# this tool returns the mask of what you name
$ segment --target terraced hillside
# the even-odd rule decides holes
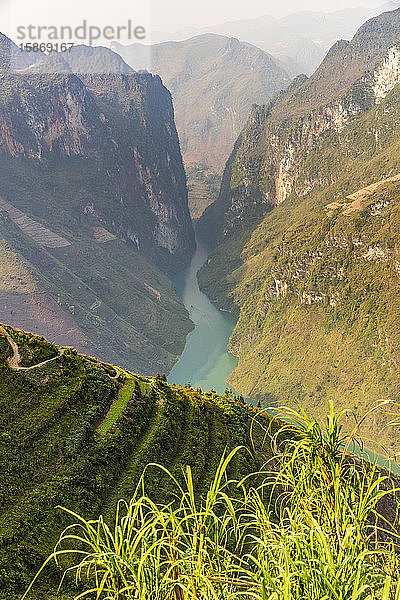
[[[55,507],[60,504],[89,516],[102,513],[111,518],[118,498],[129,498],[146,464],[156,462],[167,465],[179,479],[182,466],[191,465],[196,485],[201,490],[211,478],[224,449],[242,444],[250,446],[249,427],[252,409],[228,395],[221,397],[209,392],[169,385],[160,377],[148,378],[132,374],[78,354],[71,348],[58,349],[42,339],[4,325],[0,330],[0,580],[1,598],[16,599],[55,541],[61,527],[68,522]],[[150,469],[146,480],[152,493],[167,497],[170,483],[158,469]],[[252,472],[259,463],[255,454],[244,453],[234,462],[232,476]],[[38,589],[38,598],[56,598],[48,591],[59,579],[59,573],[49,572],[42,591]],[[30,366],[29,370],[20,368],[22,363]],[[20,356],[16,360],[15,343]]]

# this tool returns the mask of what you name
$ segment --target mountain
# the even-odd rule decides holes
[[[282,89],[288,86],[290,80],[283,68],[266,53],[251,44],[240,42],[236,39],[212,34],[206,34],[180,42],[170,42],[153,45],[133,44],[125,47],[115,42],[111,46],[136,70],[146,70],[159,75],[172,94],[176,113],[176,121],[184,160],[189,176],[189,190],[192,215],[198,216],[199,206],[203,207],[213,199],[213,175],[221,174],[234,142],[244,124],[253,103],[265,102]]]
[[[267,15],[235,21],[231,21],[201,28],[192,28],[190,33],[186,30],[179,31],[172,35],[173,40],[182,40],[190,35],[194,36],[203,33],[213,33],[235,38],[254,44],[285,64],[293,76],[303,73],[308,75],[312,74],[322,61],[327,51],[340,38],[350,39],[366,20],[385,12],[398,8],[398,2],[388,2],[374,8],[356,7],[331,12],[313,11],[300,11],[278,18]],[[154,33],[151,40],[159,42],[171,39],[171,33]]]
[[[182,479],[182,467],[191,466],[194,486],[199,492],[210,483],[224,450],[241,445],[253,448],[250,438],[250,423],[256,411],[230,395],[221,397],[209,392],[169,385],[160,378],[146,378],[77,354],[72,348],[58,348],[41,338],[7,326],[0,326],[0,539],[0,589],[3,600],[20,598],[38,568],[57,540],[60,530],[70,522],[69,517],[55,508],[60,505],[90,517],[101,511],[107,520],[113,518],[117,500],[130,498],[146,465],[151,461],[167,466],[178,479]],[[268,456],[268,449],[262,452],[253,451],[240,453],[231,465],[230,476],[240,477],[256,470]],[[165,502],[171,492],[171,482],[160,469],[150,467],[146,479],[148,492]],[[37,598],[55,598],[61,574],[52,567],[41,581],[43,588],[37,590]],[[257,450],[263,439],[263,432],[253,423],[253,439]]]
[[[399,125],[400,121],[400,13],[400,9],[370,20],[361,27],[351,42],[341,41],[332,48],[316,73],[308,79],[300,76],[281,97],[266,105],[254,108],[227,164],[219,200],[205,212],[199,224],[199,232],[215,249],[199,275],[200,284],[213,300],[224,308],[240,312],[239,321],[230,343],[232,351],[239,356],[239,365],[229,381],[241,394],[273,403],[296,399],[317,415],[326,398],[335,399],[337,408],[352,407],[358,416],[380,398],[395,398],[399,388],[399,268],[398,175],[400,171]],[[377,417],[370,431],[395,450],[399,444],[398,438],[390,438]]]
[[[0,75],[0,257],[0,312],[7,322],[47,335],[54,342],[65,343],[67,338],[81,350],[148,373],[169,370],[184,347],[186,335],[193,327],[166,274],[176,272],[189,261],[194,248],[194,236],[187,201],[186,180],[175,124],[171,97],[157,76],[135,72],[116,54],[105,48],[75,47],[71,52],[47,57],[38,53],[24,53],[4,36],[0,40],[2,61]]]

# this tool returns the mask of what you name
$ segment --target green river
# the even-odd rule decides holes
[[[226,381],[237,365],[237,359],[227,351],[228,342],[237,321],[230,313],[220,311],[212,304],[205,294],[200,291],[197,280],[197,272],[207,260],[207,250],[197,241],[197,249],[188,268],[174,278],[174,283],[178,293],[190,314],[191,319],[195,325],[195,329],[189,334],[184,351],[168,377],[168,382],[185,385],[188,381],[195,387],[199,386],[205,390],[214,389],[222,395],[227,386]]]

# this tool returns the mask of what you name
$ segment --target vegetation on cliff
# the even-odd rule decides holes
[[[327,398],[334,398],[340,407],[350,407],[359,417],[370,403],[396,394],[399,386],[398,296],[399,276],[398,266],[399,238],[398,204],[399,182],[389,179],[400,172],[399,122],[400,94],[397,69],[399,52],[396,42],[400,28],[400,11],[396,9],[366,23],[350,43],[340,42],[332,49],[319,69],[309,80],[299,79],[274,102],[254,110],[227,167],[219,201],[206,212],[200,223],[200,231],[204,236],[209,222],[218,245],[199,276],[200,285],[219,305],[241,311],[239,322],[231,341],[231,349],[239,358],[239,365],[229,381],[240,393],[268,402],[300,402],[314,414],[319,414]],[[378,415],[368,426],[370,436],[397,451],[399,443],[397,434],[389,435]]]
[[[327,398],[334,399],[338,408],[352,407],[360,416],[373,401],[397,396],[399,386],[398,366],[400,343],[399,318],[399,254],[398,248],[400,231],[399,208],[400,189],[398,177],[358,192],[348,198],[331,203],[290,227],[273,247],[266,248],[249,261],[248,269],[237,289],[238,299],[243,307],[237,328],[231,339],[231,349],[242,358],[230,382],[247,395],[270,401],[299,401],[316,415],[320,415]],[[370,436],[384,443],[394,452],[400,448],[397,434],[384,428],[384,422],[378,416],[369,424]]]

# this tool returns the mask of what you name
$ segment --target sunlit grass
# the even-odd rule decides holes
[[[130,502],[120,502],[114,523],[111,527],[101,518],[89,521],[67,510],[75,522],[62,533],[54,552],[42,568],[52,560],[66,569],[62,582],[70,584],[73,573],[80,590],[75,597],[108,600],[367,600],[400,600],[399,548],[396,488],[390,475],[382,472],[371,462],[362,462],[348,453],[349,444],[354,440],[356,430],[349,436],[342,433],[344,413],[335,414],[331,405],[325,428],[304,413],[289,412],[290,420],[272,436],[270,428],[265,430],[265,444],[271,444],[276,456],[263,470],[241,481],[230,481],[227,475],[230,463],[239,448],[222,458],[215,476],[206,493],[199,498],[194,488],[191,470],[187,467],[181,483],[162,466],[150,465],[146,469],[162,469],[175,484],[175,501],[157,505],[147,494],[142,480]],[[395,508],[391,517],[380,510],[389,502]]]
[[[102,424],[99,426],[98,431],[100,434],[105,435],[115,422],[119,416],[126,407],[135,390],[137,379],[131,376],[130,376],[125,383],[122,389],[119,394],[118,398],[113,404]]]

